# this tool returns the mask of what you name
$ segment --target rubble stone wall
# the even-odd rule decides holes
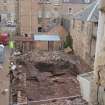
[[[74,20],[72,23],[70,31],[71,33],[71,35],[73,39],[73,49],[76,55],[79,55],[82,59],[86,61],[86,63],[91,64],[90,62],[93,57],[94,59],[95,52],[95,48],[96,42],[95,38],[93,41],[93,25],[94,23],[87,22],[83,22],[79,20]],[[97,32],[96,30],[95,34]]]

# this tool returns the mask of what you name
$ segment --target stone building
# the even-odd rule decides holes
[[[9,31],[7,30],[12,31],[13,28],[15,31],[16,23],[16,16],[15,7],[17,2],[15,1],[17,0],[0,0],[0,25],[1,29],[0,27],[1,31]]]
[[[92,22],[87,22],[86,23],[86,18],[83,22],[82,19],[72,19],[72,15],[73,17],[74,13],[79,14],[78,12],[81,11],[81,12],[86,10],[85,8],[91,3],[95,0],[62,0],[64,1],[58,0],[18,0],[17,7],[17,11],[18,17],[17,15],[17,20],[19,20],[17,25],[18,33],[20,30],[20,34],[23,35],[26,33],[29,34],[47,34],[51,35],[55,34],[56,35],[60,35],[62,44],[63,45],[65,39],[68,34],[68,32],[70,32],[73,39],[73,44],[74,52],[78,55],[84,59],[87,59],[87,57],[85,56],[89,55],[85,53],[87,53],[86,48],[88,49],[89,45],[88,44],[88,48],[86,45],[90,42],[86,42],[84,39],[89,36],[88,35],[90,31],[90,29],[87,33],[84,28],[85,25],[86,29],[89,28],[91,29],[90,26],[93,27],[96,25],[97,27],[97,22],[95,22],[95,24],[90,25]],[[78,49],[79,47],[81,48],[81,46],[85,46],[84,51],[83,50],[81,54],[81,49]],[[94,55],[94,51],[90,51],[92,57],[92,59]],[[94,49],[95,46],[90,46],[90,49]],[[88,16],[91,11],[93,9],[91,8],[88,13]],[[76,27],[82,27],[80,28],[81,31],[77,31],[80,29],[78,29]],[[96,38],[97,37],[94,37],[94,41]],[[84,25],[80,26],[82,22],[82,24]],[[87,37],[84,37],[84,33],[85,35]],[[95,41],[91,42],[94,43],[95,43]],[[93,29],[96,30],[96,29],[97,28]],[[95,33],[94,33],[95,35],[97,34]],[[95,32],[97,31],[92,31]],[[84,30],[83,32],[82,30]],[[78,37],[79,35],[79,39]]]
[[[70,17],[73,17],[71,16],[83,10],[85,9],[83,8],[85,8],[94,1],[96,0],[63,0],[62,5],[62,15],[63,25],[65,29],[69,31],[70,27],[70,23],[71,19]]]
[[[93,1],[93,0],[88,1],[84,0],[85,1],[79,0],[62,0],[64,1],[60,0],[21,0],[23,1],[19,0],[18,0],[17,11],[19,21],[18,22],[18,26],[21,34],[27,33],[30,34],[41,32],[42,34],[42,32],[46,33],[50,33],[50,30],[51,32],[52,34],[52,28],[54,32],[53,33],[55,34],[57,30],[54,30],[55,27],[61,27],[61,20],[62,16],[66,17],[65,15],[70,13],[72,10],[72,13],[76,12],[82,9],[87,6],[87,5]]]
[[[18,0],[17,7],[16,12],[17,10],[17,33],[18,31],[20,35],[28,34],[31,35],[40,34],[44,35],[42,34],[51,35],[59,35],[61,39],[61,42],[62,44],[65,38],[66,33],[65,29],[61,26],[61,19],[62,15],[61,14],[62,4],[61,0]],[[41,46],[41,45],[36,44],[36,45]],[[43,47],[42,48],[43,50]]]
[[[31,33],[36,31],[37,29],[36,28],[38,25],[38,21],[36,17],[37,17],[37,11],[39,10],[38,1],[39,0],[17,0],[17,6],[16,10],[17,14],[17,29],[18,33],[24,34],[23,33],[31,34]]]
[[[74,16],[72,20],[71,25],[70,32],[73,39],[73,47],[75,54],[80,56],[83,59],[89,64],[93,64],[95,56],[95,50],[96,44],[97,34],[98,20],[99,12],[98,14],[97,2],[94,2],[91,4],[85,9],[79,13]]]
[[[45,33],[50,33],[51,30],[55,28],[53,27],[59,26],[61,22],[60,21],[61,16],[60,13],[61,8],[61,4],[60,0],[52,0],[54,1],[50,0],[18,0],[17,12],[19,21],[18,20],[18,25],[20,33],[23,34],[28,33],[26,34]],[[54,31],[54,35],[55,33],[57,31]]]

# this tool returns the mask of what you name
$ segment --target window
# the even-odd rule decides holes
[[[55,19],[54,18],[53,23],[57,23],[57,19]]]
[[[94,24],[97,28],[98,26],[98,22],[95,22]]]
[[[38,32],[43,32],[43,28],[42,27],[38,27]]]

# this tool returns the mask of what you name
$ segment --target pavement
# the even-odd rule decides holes
[[[9,78],[8,74],[9,70],[9,53],[10,55],[9,50],[8,48],[5,48],[5,59],[3,64],[0,64],[0,105],[9,105]]]

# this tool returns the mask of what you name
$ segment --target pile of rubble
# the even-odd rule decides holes
[[[26,54],[20,56],[21,60],[28,62],[33,63],[38,66],[38,65],[41,66],[46,65],[47,68],[47,66],[51,67],[51,65],[55,65],[56,66],[58,65],[63,68],[60,69],[63,69],[66,65],[67,69],[69,69],[70,66],[70,70],[72,68],[74,68],[74,72],[78,72],[76,73],[79,74],[91,71],[91,70],[87,64],[77,56],[76,56],[73,54],[68,54],[63,51],[50,51],[52,52],[48,51],[50,52],[46,51],[35,50],[32,52],[30,52]]]
[[[39,61],[43,62],[54,63],[54,61],[59,61],[63,60],[64,61],[68,61],[75,64],[76,60],[74,63],[73,59],[69,59],[73,56],[75,56],[71,54],[71,55],[66,53],[63,51],[48,51],[50,52],[46,51],[35,50],[33,54],[32,52],[32,60],[37,61],[41,62]]]

